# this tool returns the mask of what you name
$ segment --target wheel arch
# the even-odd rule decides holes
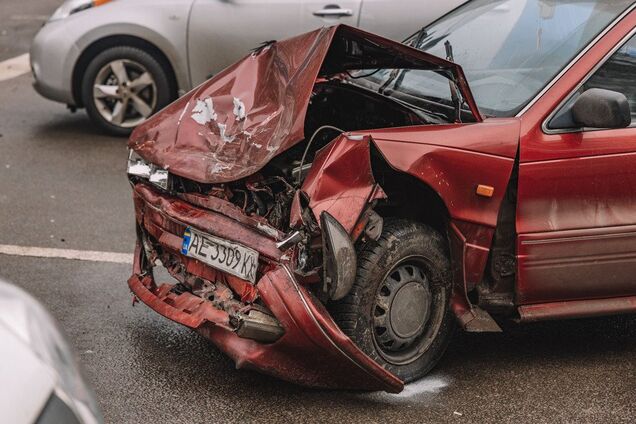
[[[371,152],[372,164],[374,176],[386,194],[386,206],[379,202],[375,209],[377,213],[409,219],[431,226],[447,240],[447,254],[450,261],[453,292],[451,307],[462,328],[468,331],[502,331],[490,315],[473,304],[476,286],[485,278],[487,262],[491,255],[491,248],[497,222],[492,226],[487,222],[491,218],[487,215],[478,216],[479,210],[474,204],[468,209],[458,201],[456,186],[477,198],[475,194],[469,192],[476,189],[470,175],[454,179],[448,178],[454,171],[454,160],[446,160],[435,154],[423,155],[415,166],[395,166],[405,164],[395,154],[405,154],[394,149],[387,149],[387,144],[382,145],[374,144]],[[503,163],[500,177],[505,176],[506,187],[515,161],[511,160]],[[499,212],[503,195],[506,190],[502,190],[500,197],[495,199]],[[465,218],[479,216],[482,222],[476,222]],[[470,152],[461,152],[466,156],[475,155]],[[456,161],[460,164],[464,161]]]
[[[392,217],[410,219],[430,226],[446,238],[449,234],[450,211],[445,202],[439,193],[426,182],[408,173],[397,169],[392,166],[376,146],[371,144],[371,158],[373,175],[387,196],[387,201],[380,203],[376,206],[376,211],[383,217]],[[417,201],[409,201],[415,198]]]
[[[72,76],[72,95],[76,106],[83,107],[82,96],[82,80],[85,72],[90,62],[100,53],[106,49],[118,46],[128,46],[138,48],[146,52],[155,58],[166,72],[170,84],[171,98],[175,100],[178,96],[179,86],[175,70],[171,62],[165,53],[158,47],[154,44],[142,38],[136,36],[125,34],[112,35],[101,38],[88,45],[82,52],[78,58],[73,69]]]

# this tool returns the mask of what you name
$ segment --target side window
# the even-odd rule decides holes
[[[627,98],[630,106],[632,117],[632,125],[636,124],[636,36],[634,36],[608,59],[584,85],[579,91],[582,92],[592,88],[600,88],[615,91],[624,94]]]
[[[636,34],[624,44],[580,87],[560,109],[558,113],[552,118],[548,125],[548,129],[559,129],[574,128],[570,111],[572,105],[579,95],[592,88],[599,88],[618,92],[624,94],[629,102],[632,119],[632,126],[636,125]]]

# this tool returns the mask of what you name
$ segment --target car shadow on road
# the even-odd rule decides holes
[[[85,141],[89,137],[91,142],[103,142],[126,143],[128,137],[120,137],[112,136],[107,134],[93,123],[84,112],[79,111],[75,113],[55,116],[55,119],[50,119],[43,122],[34,123],[32,130],[35,136],[47,141],[47,143],[68,139],[80,141]]]
[[[612,351],[625,352],[636,351],[636,314],[609,317],[558,321],[550,321],[527,324],[518,324],[508,321],[502,323],[503,332],[486,334],[470,333],[458,333],[447,353],[448,361],[452,362],[462,356],[462,352],[470,351],[472,361],[487,361],[493,357],[492,350],[497,351],[497,360],[527,357],[538,362],[547,357],[558,358],[574,358],[589,355],[603,354]]]
[[[154,329],[143,326],[132,329],[141,351],[152,352],[137,359],[149,362],[140,365],[165,372],[168,379],[177,378],[189,381],[188,387],[198,387],[197,391],[231,392],[237,402],[261,403],[268,405],[283,397],[287,399],[310,397],[316,405],[333,406],[334,402],[362,408],[399,407],[412,402],[419,406],[434,405],[434,400],[455,382],[461,381],[461,385],[476,387],[484,383],[484,378],[490,378],[494,381],[504,377],[513,370],[518,373],[532,373],[534,369],[558,371],[561,365],[604,362],[609,354],[622,358],[632,357],[636,351],[636,315],[593,319],[551,322],[522,325],[504,323],[504,332],[496,334],[473,334],[457,332],[445,356],[433,373],[421,380],[407,385],[403,393],[396,395],[355,391],[337,391],[305,388],[250,371],[235,370],[230,360],[204,338],[190,331],[178,331],[178,339],[166,346]],[[164,322],[156,322],[157,326],[172,325]]]

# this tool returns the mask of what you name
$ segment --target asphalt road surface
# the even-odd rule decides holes
[[[457,334],[443,360],[429,377],[408,386],[402,394],[343,392],[305,389],[248,371],[235,370],[232,362],[203,338],[159,316],[142,305],[132,307],[126,280],[130,273],[129,264],[0,254],[0,276],[24,288],[44,303],[59,320],[77,352],[108,423],[265,422],[569,422],[634,422],[636,411],[636,317],[630,316],[517,326],[509,323],[502,334]],[[82,111],[71,115],[63,106],[42,99],[32,90],[30,74],[0,82],[0,245],[131,253],[134,239],[130,190],[125,177],[126,140],[101,135],[90,123]],[[31,37],[60,0],[1,0],[0,5],[0,61],[26,53]]]

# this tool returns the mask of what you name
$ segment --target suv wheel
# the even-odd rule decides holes
[[[367,354],[384,367],[406,382],[420,378],[430,371],[443,355],[450,340],[454,326],[454,319],[450,310],[450,267],[444,239],[431,228],[416,222],[404,220],[386,220],[384,230],[378,241],[371,240],[363,245],[358,253],[358,266],[356,280],[352,289],[346,297],[330,307],[334,319],[345,333]]]
[[[133,129],[154,113],[169,103],[171,99],[171,93],[168,75],[162,66],[152,55],[138,48],[126,46],[108,48],[96,56],[89,64],[83,77],[82,84],[82,101],[91,119],[103,129],[114,135],[124,136],[130,134]]]

